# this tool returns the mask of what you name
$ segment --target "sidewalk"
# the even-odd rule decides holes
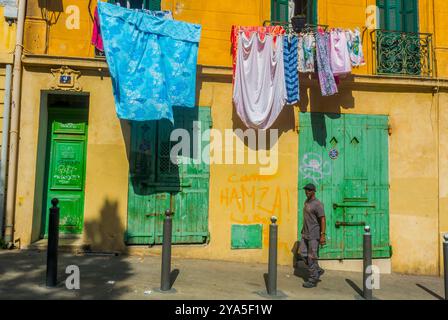
[[[104,256],[59,254],[59,278],[60,284],[57,288],[49,289],[45,287],[46,253],[33,251],[10,251],[0,250],[0,299],[139,299],[148,300],[171,299],[198,299],[241,300],[265,299],[256,293],[265,290],[263,274],[267,272],[267,265],[259,264],[249,264],[215,261],[173,259],[172,270],[179,269],[179,274],[174,284],[175,294],[159,293],[155,291],[160,285],[160,258],[149,256]],[[327,270],[317,288],[307,289],[302,287],[305,270],[283,267],[278,267],[278,289],[287,295],[287,299],[320,299],[343,300],[360,300],[360,288],[362,288],[362,274]],[[381,300],[400,299],[421,299],[428,300],[441,299],[444,291],[442,278],[436,277],[393,275],[381,275],[381,290],[374,290],[374,297]],[[68,276],[64,269],[69,265],[77,265],[80,270],[80,290],[68,290],[65,286],[65,280]]]

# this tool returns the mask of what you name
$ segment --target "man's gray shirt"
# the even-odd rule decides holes
[[[320,239],[320,218],[325,216],[324,208],[322,203],[317,199],[315,198],[311,200],[307,199],[304,204],[303,215],[303,219],[302,238],[309,240],[316,240]]]

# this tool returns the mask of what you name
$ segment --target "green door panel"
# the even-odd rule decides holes
[[[161,10],[161,0],[128,0],[129,3],[131,8],[135,8],[140,9],[144,8],[150,10]],[[114,4],[119,3],[123,6],[127,6],[127,1],[125,0],[109,0],[106,2]]]
[[[263,225],[261,224],[245,225],[240,225],[234,224],[231,228],[231,249],[261,249],[262,245]]]
[[[390,256],[389,236],[388,193],[388,118],[383,116],[349,115],[310,113],[304,113],[300,115],[299,154],[299,238],[301,238],[301,232],[303,224],[303,204],[306,198],[302,187],[308,183],[314,183],[317,187],[317,196],[324,204],[327,220],[327,245],[320,250],[320,257],[326,259],[339,259],[362,258],[362,240],[364,225],[368,225],[372,228],[373,248],[373,254],[375,258]],[[337,157],[330,157],[330,151],[336,151]]]
[[[73,140],[66,136],[64,139],[53,138],[52,145],[52,159],[50,169],[50,190],[76,190],[80,191],[83,189],[84,179],[84,174],[85,142]]]
[[[43,237],[47,235],[48,213],[51,206],[51,200],[56,197],[59,201],[60,215],[60,233],[71,234],[77,234],[82,233],[83,227],[84,193],[86,157],[87,135],[87,115],[86,110],[82,109],[78,110],[66,110],[62,108],[52,108],[49,112],[47,157],[46,174],[46,191],[43,211],[44,215],[42,233]]]
[[[174,213],[173,222],[173,243],[205,243],[208,239],[209,166],[201,161],[193,161],[200,158],[202,148],[193,149],[193,131],[195,123],[199,122],[203,132],[211,127],[210,107],[190,108],[175,108],[175,122],[174,126],[166,120],[132,124],[130,172],[129,187],[127,244],[161,244],[163,239],[163,228],[164,212],[172,205]],[[171,142],[169,137],[174,129],[184,129],[189,132],[191,157],[178,157],[177,163],[171,162],[170,151],[177,141]],[[208,144],[210,137],[203,135],[202,147]]]
[[[301,14],[305,14],[307,19],[307,24],[317,24],[317,0],[302,0],[300,1],[296,1],[296,8],[295,12],[301,12]],[[288,22],[289,9],[288,0],[271,0],[271,20],[275,21],[284,22]]]

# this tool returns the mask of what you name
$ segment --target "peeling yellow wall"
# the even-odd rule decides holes
[[[4,18],[4,13],[3,15],[4,7],[0,5],[0,64],[7,63],[12,63],[13,52],[16,36],[16,23],[9,25]]]
[[[0,5],[0,134],[4,133],[3,132],[3,117],[4,109],[5,87],[5,77],[6,73],[5,64],[12,64],[13,60],[13,53],[15,41],[16,29],[16,24],[9,25],[4,18],[4,7]],[[0,145],[1,147],[1,140]]]
[[[57,56],[90,57],[94,57],[94,48],[91,44],[91,40],[93,25],[93,14],[95,7],[95,1],[83,0],[59,0],[55,1],[45,0],[31,0],[27,2],[27,15],[25,26],[24,46],[28,53],[39,54],[47,54]]]
[[[203,25],[200,45],[199,56],[199,64],[210,66],[231,66],[230,43],[230,32],[232,25],[262,25],[264,20],[270,20],[270,0],[219,1],[199,0],[162,0],[162,9],[169,10],[173,12],[174,19],[196,23]]]

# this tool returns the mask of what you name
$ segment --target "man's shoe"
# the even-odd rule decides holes
[[[317,286],[316,282],[312,281],[308,281],[304,283],[303,286],[305,288],[313,288]]]

